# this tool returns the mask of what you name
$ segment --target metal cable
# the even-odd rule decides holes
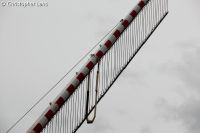
[[[34,108],[49,94],[54,88],[55,90],[55,88],[60,82],[64,80],[64,79],[76,66],[90,54],[100,43],[101,42],[108,36],[119,23],[117,24],[103,37],[96,45],[91,48],[92,49],[88,51],[90,52],[88,52],[74,65],[66,74],[61,77],[59,81],[55,84],[41,97],[36,103],[32,105],[30,109],[25,113],[23,113],[25,114],[21,116],[23,117],[21,117],[5,132],[8,133],[22,120],[29,112],[33,110],[33,108]]]

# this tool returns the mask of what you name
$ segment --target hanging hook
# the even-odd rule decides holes
[[[100,63],[98,63],[98,65],[96,77],[96,84],[95,93],[96,91],[95,96],[95,100],[94,111],[94,115],[92,119],[89,119],[88,110],[89,105],[89,101],[90,87],[90,74],[89,72],[88,79],[88,84],[87,88],[88,86],[87,91],[87,97],[86,101],[87,99],[86,104],[86,116],[87,120],[86,118],[88,124],[92,124],[94,121],[96,117],[97,107],[97,101],[98,103],[97,99],[99,91],[99,85],[98,87],[99,77],[99,69]]]

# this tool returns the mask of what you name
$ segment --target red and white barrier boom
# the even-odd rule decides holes
[[[132,22],[138,15],[146,6],[152,6],[154,7],[149,7],[148,11],[143,13],[145,16],[145,14],[148,16],[140,17],[141,21],[143,19],[147,19],[146,23],[148,24],[142,26],[144,26],[144,28],[145,32],[144,31],[138,33],[138,38],[132,40],[135,41],[139,40],[140,45],[136,46],[135,45],[131,46],[130,44],[130,47],[136,48],[135,49],[132,53],[130,52],[129,58],[122,69],[119,70],[123,70],[140,48],[146,41],[150,36],[155,29],[158,24],[164,17],[167,13],[167,8],[165,5],[167,2],[167,0],[141,0],[133,9],[115,28],[105,41],[94,54],[86,63],[80,70],[72,80],[67,85],[63,90],[55,99],[37,120],[27,132],[28,133],[39,133],[43,131],[48,124],[59,111],[62,107],[68,100],[71,95],[76,91],[81,84],[94,68],[102,59],[109,51],[112,47],[114,47],[116,42],[121,36],[123,32],[125,32]],[[117,78],[118,77],[121,72],[119,72],[119,74],[113,75]],[[130,33],[133,37],[134,36],[131,31]],[[69,132],[75,132],[74,128],[73,130]],[[144,33],[148,31],[148,35]],[[160,6],[157,9],[156,5]],[[153,21],[155,21],[155,24],[152,24]],[[77,128],[81,125],[76,125]],[[117,54],[121,54],[120,52],[116,53]],[[102,71],[104,71],[103,68],[105,67],[102,67]],[[114,80],[116,79],[112,79],[112,83]],[[114,68],[116,67],[113,64]],[[116,62],[118,61],[117,59]],[[76,104],[78,103],[73,103]],[[51,131],[54,132],[56,131]],[[65,132],[67,131],[62,131]]]

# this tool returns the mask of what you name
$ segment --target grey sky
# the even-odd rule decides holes
[[[112,132],[117,133],[126,132],[149,133],[167,133],[171,132],[180,133],[196,133],[200,132],[200,119],[199,114],[200,108],[199,104],[200,88],[199,80],[200,58],[200,31],[199,0],[186,1],[178,0],[169,0],[169,9],[170,13],[139,53],[115,85],[98,106],[97,119],[93,125],[85,125],[78,131],[81,133],[108,133]],[[25,112],[39,97],[78,61],[99,39],[122,18],[129,12],[131,8],[135,5],[136,1],[126,0],[110,1],[104,0],[100,1],[96,0],[88,0],[84,1],[80,0],[72,0],[56,2],[50,0],[48,8],[8,8],[0,6],[0,79],[0,104],[1,108],[0,115],[0,132],[3,132]],[[123,98],[119,98],[122,94]]]

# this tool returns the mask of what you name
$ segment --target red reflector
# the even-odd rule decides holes
[[[129,24],[128,20],[124,20],[122,24],[125,28],[127,28]]]
[[[138,5],[141,7],[139,8],[143,8],[145,5],[144,1],[140,1]]]
[[[71,94],[75,91],[75,87],[71,84],[67,89],[67,91]]]
[[[130,14],[133,18],[137,16],[137,13],[134,9]]]
[[[36,133],[40,133],[42,130],[42,126],[39,122],[33,129]]]
[[[120,35],[121,34],[119,30],[116,30],[113,34],[117,39]]]
[[[108,49],[112,46],[112,42],[109,40],[107,40],[105,44],[105,45]]]
[[[77,78],[80,82],[84,80],[84,76],[85,77],[83,73],[80,73],[77,77]]]
[[[96,54],[97,57],[100,58],[103,56],[103,52],[99,50]]]
[[[53,116],[54,114],[52,110],[48,110],[48,111],[45,115],[45,116],[49,121]]]
[[[60,98],[56,101],[56,103],[60,108],[64,103],[64,99],[62,97],[58,97]]]
[[[93,62],[90,61],[86,66],[89,70],[93,70],[92,69],[94,66]]]

